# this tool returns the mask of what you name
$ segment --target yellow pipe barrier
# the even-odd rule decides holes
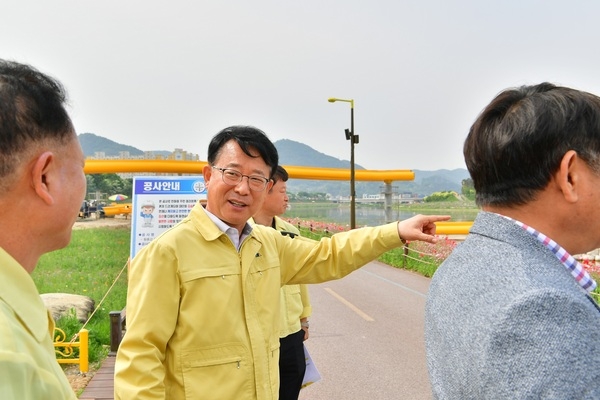
[[[208,163],[201,161],[185,161],[163,160],[102,160],[86,159],[84,170],[85,174],[113,173],[122,172],[129,172],[133,173],[138,172],[174,173],[202,174],[202,168]]]
[[[472,221],[455,221],[457,222],[449,221],[443,221],[441,222],[436,222],[436,235],[467,235],[473,223]]]
[[[334,180],[345,181],[350,180],[350,169],[332,168],[304,167],[298,166],[284,166],[291,178],[300,179]],[[386,182],[397,181],[410,181],[414,180],[414,172],[411,170],[355,170],[355,179],[359,181],[382,181]]]
[[[57,358],[57,362],[61,364],[79,364],[80,373],[87,373],[89,370],[89,333],[87,329],[81,329],[78,335],[79,341],[69,342],[66,341],[66,334],[61,328],[55,328],[55,337],[54,342],[55,352],[59,355],[66,358]],[[79,347],[79,358],[70,358],[74,353],[74,348]]]
[[[146,160],[104,160],[86,159],[84,173],[89,174],[127,172],[133,173],[138,172],[202,174],[202,168],[207,165],[206,161]],[[332,180],[346,181],[350,179],[350,173],[349,169],[294,166],[284,166],[289,174],[290,178],[299,179]],[[389,184],[394,181],[414,181],[414,172],[410,170],[355,170],[355,179],[359,181],[382,181]],[[440,222],[436,223],[438,235],[467,235],[473,222]]]
[[[205,161],[185,161],[163,160],[103,160],[87,159],[85,163],[84,172],[87,174],[92,174],[125,172],[134,173],[138,172],[202,174],[202,169],[208,163]],[[299,179],[332,180],[346,181],[350,179],[350,169],[291,166],[284,166],[289,174],[290,178]],[[410,181],[414,180],[414,172],[411,170],[355,170],[355,179],[359,181],[382,181],[388,183],[395,181]]]

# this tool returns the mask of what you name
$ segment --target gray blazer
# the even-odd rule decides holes
[[[426,306],[425,333],[428,366],[434,398],[441,399],[600,399],[600,310],[595,302],[578,284],[570,273],[544,245],[513,222],[492,213],[480,212],[466,240],[460,244],[439,268],[432,279]]]

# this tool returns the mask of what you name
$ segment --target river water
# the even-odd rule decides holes
[[[451,215],[451,221],[473,221],[477,213],[477,210],[467,210],[463,209],[457,210],[424,210],[414,211],[402,209],[393,209],[391,213],[391,221],[386,221],[385,211],[383,207],[362,207],[357,205],[355,212],[356,226],[374,226],[397,220],[403,220],[411,217],[417,214],[438,214]],[[283,217],[292,218],[298,217],[304,220],[309,220],[335,223],[341,225],[350,225],[350,204],[313,203],[307,204],[303,203],[290,203],[290,207]]]

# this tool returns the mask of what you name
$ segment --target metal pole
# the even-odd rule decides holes
[[[352,100],[351,102],[351,136],[350,140],[351,144],[351,178],[351,189],[350,187],[351,195],[351,208],[350,213],[351,223],[350,225],[352,230],[356,227],[355,210],[355,201],[356,197],[355,188],[355,170],[354,147],[355,142],[354,119],[354,105]]]
[[[393,194],[392,181],[384,181],[384,188],[385,210],[385,219],[386,223],[388,223],[393,222],[392,215],[392,200]]]
[[[351,126],[350,131],[347,129],[345,129],[346,139],[350,140],[351,147],[350,172],[350,182],[351,186],[350,191],[350,225],[351,229],[356,228],[355,205],[356,201],[355,180],[355,171],[354,148],[355,143],[358,143],[358,137],[355,133],[354,128],[354,99],[347,99],[329,98],[328,101],[332,103],[338,101],[349,102],[351,107]]]

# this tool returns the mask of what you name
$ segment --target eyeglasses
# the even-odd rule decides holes
[[[270,179],[257,175],[245,175],[233,169],[216,167],[217,166],[210,166],[214,169],[219,170],[222,174],[222,178],[223,182],[229,185],[234,186],[240,183],[244,177],[248,178],[248,184],[250,189],[254,191],[263,191],[266,187]]]

